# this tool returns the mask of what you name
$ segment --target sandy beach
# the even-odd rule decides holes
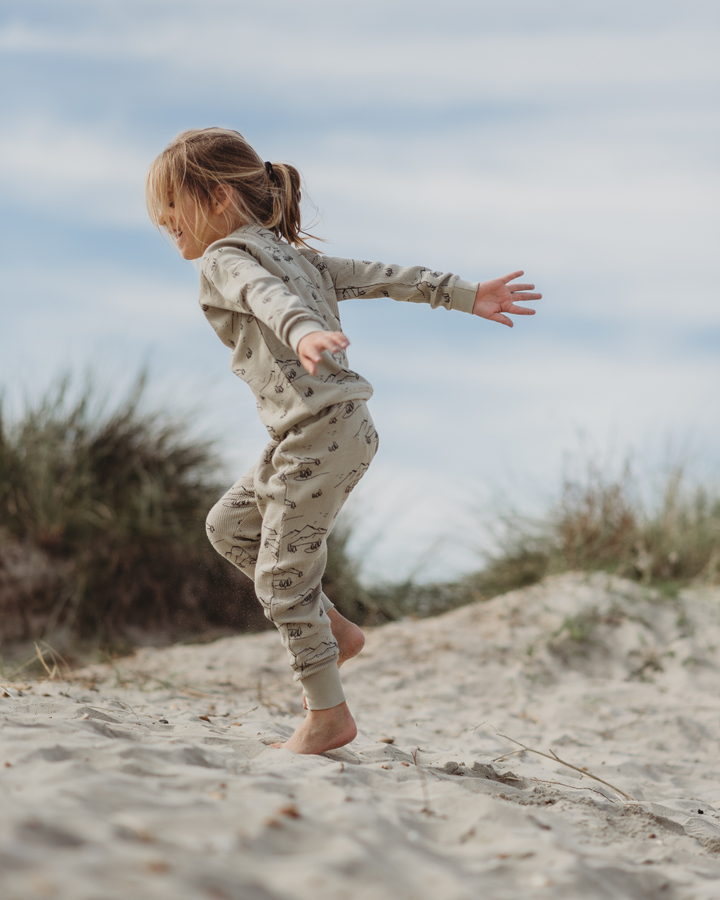
[[[672,598],[619,578],[573,573],[432,619],[402,621],[369,631],[366,650],[343,668],[343,679],[360,734],[348,748],[306,758],[267,745],[290,735],[302,717],[301,700],[275,632],[222,639],[211,644],[145,649],[112,665],[93,666],[52,680],[5,683],[0,690],[0,896],[5,900],[119,900],[161,898],[391,900],[670,898],[716,900],[720,887],[720,589],[689,589]]]

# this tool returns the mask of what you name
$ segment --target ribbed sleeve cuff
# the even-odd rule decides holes
[[[451,301],[450,308],[468,313],[472,313],[474,303],[478,287],[478,283],[469,282],[458,278],[452,288]]]
[[[327,331],[328,329],[324,322],[319,324],[317,321],[309,319],[303,319],[291,327],[288,334],[288,343],[296,354],[298,351],[297,347],[302,338],[309,334],[320,331]]]
[[[334,660],[330,665],[319,671],[301,679],[303,690],[310,710],[319,710],[332,708],[339,705],[345,701],[345,697],[342,686],[338,666]]]

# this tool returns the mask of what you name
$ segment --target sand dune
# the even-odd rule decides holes
[[[571,574],[433,619],[399,622],[369,632],[367,650],[342,671],[360,734],[352,746],[317,757],[301,757],[266,746],[295,730],[302,703],[275,633],[223,639],[212,644],[144,650],[117,665],[90,667],[65,680],[6,685],[0,692],[0,895],[3,899],[126,900],[133,898],[268,900],[275,898],[433,900],[541,898],[685,898],[720,898],[720,590],[689,590],[669,599],[621,579]],[[512,744],[511,739],[582,769],[608,783]]]

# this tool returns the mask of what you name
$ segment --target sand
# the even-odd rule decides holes
[[[341,898],[420,900],[547,898],[684,898],[720,898],[720,590],[693,589],[669,599],[639,585],[602,575],[571,574],[433,619],[405,620],[369,632],[366,651],[342,669],[349,701],[360,730],[353,745],[321,756],[303,757],[267,745],[290,735],[301,719],[301,700],[275,633],[227,638],[211,644],[144,650],[114,666],[96,666],[53,680],[6,684],[0,692],[0,897],[6,900],[55,897],[59,900]],[[551,757],[523,750],[510,738]]]

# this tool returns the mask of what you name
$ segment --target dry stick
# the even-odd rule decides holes
[[[201,691],[185,686],[179,685],[165,679],[156,678],[154,680],[164,688],[177,691],[199,699],[210,698],[218,696],[218,693],[215,694]],[[154,676],[149,676],[148,679]]]
[[[67,669],[68,671],[72,670],[70,665],[59,652],[46,641],[42,640],[41,639],[41,643],[47,647],[53,658],[53,662],[57,658]]]
[[[611,789],[629,801],[634,802],[633,798],[613,785],[585,770],[567,762],[561,759],[551,749],[549,754],[540,751],[527,746],[518,741],[498,732],[499,736],[512,742],[525,750],[558,762],[561,764],[603,784]]]
[[[605,799],[610,799],[614,802],[617,802],[613,798],[609,798],[602,792],[597,789],[584,786],[574,786],[552,780],[534,778],[531,780],[544,784],[549,784],[558,785],[570,789],[582,791],[588,791],[596,793]]]
[[[57,672],[57,663],[53,658],[53,667],[52,672],[50,669],[44,659],[44,655],[45,651],[41,651],[40,648],[36,642],[33,643],[35,647],[37,656],[40,662],[48,674],[49,680],[53,680]]]
[[[418,761],[417,756],[420,748],[416,748],[412,753],[413,759],[419,773],[425,804],[421,812],[430,815],[432,811],[431,811],[429,799],[429,794],[425,775]]]
[[[216,697],[219,695],[215,694],[201,691],[187,687],[183,688],[178,686],[176,689],[183,693],[195,698],[203,699]]]

